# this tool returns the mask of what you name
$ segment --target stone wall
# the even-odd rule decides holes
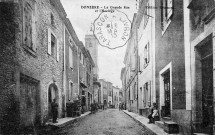
[[[41,71],[40,74],[41,80],[40,78],[41,94],[41,105],[43,117],[47,118],[48,112],[48,89],[50,84],[54,82],[57,85],[58,93],[59,117],[63,116],[63,112],[62,103],[65,101],[62,101],[63,85],[63,81],[62,83],[63,77],[63,42],[64,44],[63,38],[64,32],[63,28],[64,25],[62,19],[59,15],[54,6],[49,3],[51,2],[44,0],[38,0],[37,3],[38,8],[37,11],[38,14],[37,27],[38,32],[37,36],[39,43],[40,47],[38,47],[38,52],[40,52],[38,59],[41,63],[40,67]],[[54,33],[56,35],[59,52],[59,60],[56,59],[56,57],[53,57],[47,53],[48,51],[48,29],[51,29]],[[54,17],[54,25],[51,24],[51,13]]]
[[[0,109],[0,133],[7,134],[12,134],[18,132],[19,122],[19,116],[18,118],[19,110],[19,100],[18,96],[19,94],[16,90],[16,75],[17,77],[16,68],[17,64],[16,59],[16,44],[19,43],[20,38],[19,36],[20,26],[20,22],[19,18],[20,12],[19,3],[15,3],[11,2],[0,2],[0,16],[1,14],[0,21],[0,43],[1,47],[0,52],[0,90],[1,88],[0,95],[0,100],[1,104]]]
[[[0,98],[1,102],[5,104],[0,107],[0,119],[2,122],[7,121],[8,124],[7,127],[10,128],[10,123],[9,121],[19,123],[23,123],[18,115],[23,114],[21,117],[23,119],[25,114],[20,107],[26,106],[26,102],[20,99],[22,93],[21,92],[20,86],[22,86],[21,81],[21,75],[25,76],[31,80],[37,80],[38,84],[36,87],[36,91],[37,103],[33,104],[32,108],[36,108],[37,117],[39,124],[45,123],[48,118],[48,88],[51,83],[55,83],[58,89],[58,93],[59,117],[63,116],[62,99],[62,95],[63,89],[62,82],[63,78],[62,74],[63,66],[63,23],[62,19],[59,15],[54,7],[48,1],[44,0],[30,0],[28,1],[17,1],[16,3],[10,2],[1,2],[0,5],[1,6],[0,11],[1,16],[0,27],[1,32],[0,36],[1,46],[0,61],[1,65],[0,80],[1,84],[0,85],[1,89],[0,96],[3,98]],[[58,41],[59,53],[59,60],[51,56],[47,53],[48,49],[48,28],[52,29],[55,34]],[[27,19],[32,22],[28,24],[28,28],[28,34],[24,29],[26,26],[25,21],[23,22],[21,21]],[[53,14],[55,21],[55,26],[51,26],[51,13]],[[23,9],[28,5],[28,6],[32,7],[32,10],[27,11]],[[16,117],[13,117],[14,114],[7,111],[11,109],[15,110]],[[24,96],[29,100],[29,104],[33,102],[29,96]],[[5,125],[1,123],[1,127],[5,127]],[[19,124],[11,124],[11,125],[15,125],[19,126]],[[29,116],[29,119],[32,119],[32,116]],[[19,120],[11,119],[12,117],[17,119]],[[32,15],[32,18],[28,17]],[[9,114],[11,117],[8,117]],[[6,128],[2,128],[6,130]]]
[[[175,121],[179,126],[180,133],[187,134],[191,134],[191,122],[192,124],[191,119],[191,111],[185,110],[173,110],[172,113],[172,117],[173,121]]]

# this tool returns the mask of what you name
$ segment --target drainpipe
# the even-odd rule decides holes
[[[64,108],[65,106],[64,111],[65,111],[64,114],[66,111],[66,67],[65,63],[66,65],[65,59],[66,61],[66,52],[65,54],[66,49],[65,38],[66,27],[64,23],[63,36],[63,41],[64,39],[63,44],[63,48],[64,46],[63,50],[64,48],[63,53],[63,83],[64,97],[64,102],[63,100],[64,104]]]
[[[139,50],[138,46],[139,48],[138,41],[138,35],[137,28],[135,28],[136,36],[135,34],[136,38],[137,49],[137,65],[136,63],[137,71],[137,112],[139,115],[139,76],[138,78],[139,74],[138,76],[139,70],[139,53],[138,49]]]

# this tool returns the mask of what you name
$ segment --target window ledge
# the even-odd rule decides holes
[[[212,11],[211,9],[211,12],[205,16],[203,20],[205,23],[206,24],[208,24],[215,16],[215,7]]]
[[[23,47],[25,51],[29,53],[29,54],[35,58],[37,57],[37,55],[35,51],[28,47],[29,46],[24,45]]]
[[[57,62],[60,62],[57,60],[58,59],[48,53],[46,54],[50,57],[48,58],[51,58]]]
[[[148,63],[144,65],[144,69],[149,65],[149,61]]]
[[[164,35],[167,30],[167,29],[169,26],[171,22],[171,20],[169,20],[164,29],[162,32],[162,37]]]

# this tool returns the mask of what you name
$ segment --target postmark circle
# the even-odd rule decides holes
[[[102,12],[99,16],[94,22],[94,34],[95,36],[98,40],[100,44],[101,45],[107,47],[111,49],[114,49],[125,45],[130,37],[131,23],[127,16],[127,15],[120,11],[116,10],[113,11],[115,12]]]

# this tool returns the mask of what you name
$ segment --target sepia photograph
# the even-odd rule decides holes
[[[0,135],[215,135],[215,87],[215,56],[212,55],[215,42],[215,0],[0,0]]]

